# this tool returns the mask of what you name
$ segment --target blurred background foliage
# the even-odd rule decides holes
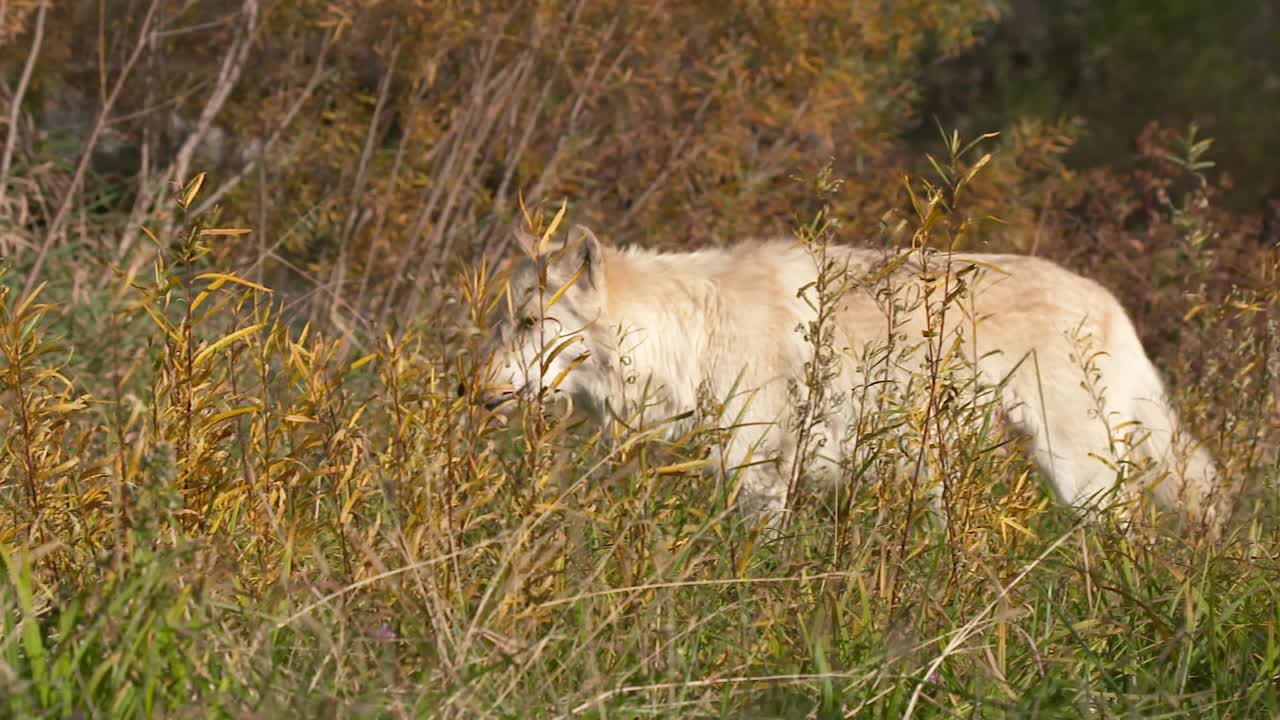
[[[904,717],[921,695],[956,714],[1277,715],[1276,506],[1280,205],[1278,12],[1272,3],[1180,0],[835,0],[455,2],[451,0],[0,0],[0,560],[0,716],[280,716],[473,717],[580,713],[741,717],[772,703],[784,717],[848,706],[850,717]],[[907,244],[919,226],[907,190],[943,200],[949,220],[915,236],[931,244],[1041,254],[1100,280],[1128,307],[1190,426],[1207,439],[1243,498],[1238,529],[1222,552],[1187,538],[1136,548],[1114,527],[1075,536],[1070,515],[1050,503],[1017,453],[981,435],[961,447],[933,445],[962,485],[965,526],[942,544],[893,474],[903,446],[872,426],[866,492],[830,517],[816,495],[793,545],[766,542],[726,511],[726,477],[695,481],[684,471],[720,433],[695,433],[668,444],[611,428],[585,439],[574,417],[528,403],[511,423],[455,392],[483,384],[486,274],[507,251],[524,206],[545,220],[560,206],[608,242],[680,249],[790,231],[830,205],[842,243]],[[954,146],[996,132],[953,164],[945,147]],[[829,165],[840,189],[812,181]]]
[[[451,260],[502,252],[521,197],[530,207],[570,197],[573,220],[594,225],[613,242],[680,248],[784,231],[811,212],[812,194],[803,181],[829,160],[847,183],[836,204],[849,241],[891,242],[905,202],[902,174],[928,172],[927,153],[940,149],[939,126],[969,136],[998,130],[995,159],[973,190],[972,207],[1006,221],[975,241],[1094,264],[1114,253],[1158,250],[1132,233],[1145,227],[1158,183],[1132,175],[1164,155],[1151,121],[1180,129],[1193,120],[1218,140],[1219,184],[1243,234],[1265,234],[1276,194],[1280,76],[1277,10],[1268,3],[1110,0],[921,0],[857,3],[827,1],[454,3],[425,0],[359,0],[220,3],[118,0],[51,3],[43,19],[35,0],[13,0],[3,6],[0,84],[12,157],[0,221],[0,249],[22,278],[45,274],[45,256],[89,261],[144,262],[136,226],[166,222],[173,184],[205,169],[214,188],[199,209],[222,206],[222,221],[255,227],[254,237],[223,244],[219,257],[288,292],[310,317],[371,326],[415,314]]]
[[[1014,118],[1069,116],[1087,119],[1089,130],[1074,147],[1068,161],[1075,167],[1126,165],[1142,128],[1154,119],[1176,128],[1196,121],[1208,135],[1220,138],[1214,153],[1218,163],[1240,181],[1225,200],[1239,209],[1258,210],[1260,198],[1276,196],[1280,173],[1272,159],[1280,152],[1280,140],[1272,130],[1280,118],[1280,7],[1273,3],[1241,0],[1212,3],[1201,0],[1075,0],[1067,2],[1012,0],[1005,15],[968,54],[940,64],[926,76],[925,109],[969,132],[1004,126]]]

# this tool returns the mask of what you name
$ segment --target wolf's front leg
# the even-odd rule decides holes
[[[788,479],[779,469],[778,463],[774,462],[739,468],[739,489],[736,502],[737,509],[752,522],[761,521],[770,528],[780,528],[787,509]]]
[[[790,468],[789,463],[778,457],[780,453],[767,438],[753,438],[737,432],[720,450],[720,465],[724,470],[731,487],[736,486],[734,505],[736,510],[752,521],[765,520],[767,525],[774,528],[780,527],[783,516],[788,510],[789,479],[783,468]]]

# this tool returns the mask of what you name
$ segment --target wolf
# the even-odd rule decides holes
[[[1042,258],[1009,254],[955,253],[807,245],[792,237],[745,242],[728,247],[682,252],[618,249],[601,242],[590,229],[577,224],[563,240],[543,241],[518,233],[521,248],[505,284],[505,307],[495,331],[498,346],[483,401],[494,409],[517,397],[535,399],[564,394],[597,418],[688,417],[706,395],[723,401],[723,415],[735,429],[716,450],[719,467],[740,469],[738,504],[774,516],[787,510],[804,412],[825,451],[812,457],[814,472],[838,478],[856,417],[871,400],[866,390],[907,384],[936,365],[940,347],[964,356],[976,386],[991,395],[1005,427],[1025,438],[1031,457],[1059,501],[1088,512],[1147,493],[1159,506],[1213,524],[1219,474],[1208,452],[1184,433],[1161,380],[1123,306],[1105,287]],[[835,399],[820,413],[798,401],[797,389],[812,383],[816,353],[827,347],[823,364]],[[905,348],[893,355],[872,351],[892,341]],[[933,311],[947,297],[953,320]]]

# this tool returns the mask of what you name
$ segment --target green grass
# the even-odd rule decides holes
[[[1105,522],[1083,526],[1049,500],[1019,450],[981,432],[952,444],[945,462],[954,521],[942,529],[896,475],[895,443],[869,427],[851,481],[840,490],[807,489],[782,537],[763,531],[725,507],[736,479],[687,471],[715,436],[703,431],[671,443],[644,428],[595,430],[556,407],[521,406],[510,419],[487,412],[454,392],[459,381],[476,388],[488,296],[482,272],[459,279],[459,303],[401,334],[336,340],[284,323],[267,291],[211,272],[208,231],[195,219],[148,271],[114,281],[79,305],[56,283],[57,307],[19,300],[12,275],[0,282],[0,542],[0,715],[8,717],[760,717],[1280,717],[1280,548],[1270,403],[1227,390],[1235,369],[1210,374],[1182,394],[1216,406],[1218,460],[1244,488],[1225,537],[1216,544],[1159,524],[1137,536]],[[1205,332],[1241,332],[1227,303],[1200,318]],[[1270,345],[1232,338],[1255,351],[1258,373],[1278,364]],[[976,399],[956,411],[982,412]]]

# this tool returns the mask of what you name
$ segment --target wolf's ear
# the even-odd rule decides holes
[[[530,258],[536,257],[537,252],[538,239],[518,225],[515,225],[512,229],[513,234],[516,241],[521,250]]]
[[[583,268],[583,279],[594,289],[603,291],[604,273],[604,255],[602,243],[591,230],[582,225],[574,225],[569,229],[567,242],[568,256],[571,273],[576,273],[579,268]]]

